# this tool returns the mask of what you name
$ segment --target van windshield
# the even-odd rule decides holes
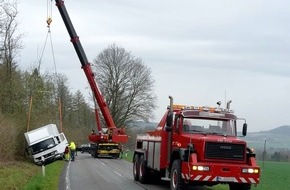
[[[33,155],[46,150],[51,148],[55,146],[55,142],[54,142],[53,138],[49,138],[51,139],[47,139],[31,146],[30,148],[32,149],[32,155]]]

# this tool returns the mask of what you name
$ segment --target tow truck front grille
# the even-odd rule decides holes
[[[205,158],[210,159],[218,159],[237,160],[244,160],[245,152],[245,146],[244,144],[240,144],[222,143],[210,142],[206,142],[205,153]]]

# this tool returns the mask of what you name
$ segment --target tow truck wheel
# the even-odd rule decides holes
[[[135,154],[133,161],[133,173],[134,179],[135,181],[139,181],[139,155],[137,154]]]
[[[171,171],[170,178],[171,178],[170,181],[171,190],[180,190],[184,189],[185,185],[184,181],[181,177],[181,160],[174,160]]]
[[[251,185],[250,184],[246,184],[232,183],[233,184],[229,184],[230,190],[250,190],[251,189]]]
[[[147,183],[149,177],[148,174],[147,164],[145,160],[144,155],[141,155],[140,159],[139,160],[139,181],[143,184]]]

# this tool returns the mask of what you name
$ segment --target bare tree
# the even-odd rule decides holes
[[[62,119],[65,123],[65,121],[70,114],[70,113],[72,110],[71,105],[72,107],[72,95],[70,91],[69,90],[68,84],[68,80],[66,76],[61,74],[58,74],[57,77],[56,85],[57,87],[56,91],[58,99],[61,101],[62,117]]]
[[[20,78],[19,74],[16,69],[17,65],[16,58],[15,58],[18,53],[18,51],[22,48],[22,44],[21,40],[22,36],[21,34],[17,34],[18,30],[18,23],[16,19],[18,14],[17,5],[17,1],[2,0],[0,3],[0,74],[1,82],[0,82],[2,89],[0,96],[1,101],[6,101],[3,105],[5,112],[10,113],[14,113],[17,108],[13,107],[13,103],[20,98],[19,88],[20,84]]]
[[[93,68],[95,72],[98,85],[108,105],[115,123],[119,127],[125,126],[127,122],[135,120],[142,120],[147,121],[153,117],[153,111],[156,106],[156,96],[153,91],[154,81],[152,78],[151,71],[147,66],[145,66],[140,58],[136,58],[123,48],[113,44],[101,52],[94,61]]]
[[[17,6],[17,2],[15,1],[11,1],[7,0],[5,1],[1,1],[0,4],[0,40],[1,56],[2,64],[5,64],[7,68],[7,73],[11,74],[12,70],[16,67],[16,61],[14,60],[20,49],[22,49],[22,41],[21,43],[22,34],[18,34],[18,26],[19,26],[17,21],[16,18],[18,14]]]

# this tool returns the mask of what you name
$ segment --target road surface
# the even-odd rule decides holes
[[[93,158],[90,154],[84,153],[85,154],[78,153],[74,162],[68,162],[66,168],[63,172],[60,183],[59,188],[61,190],[142,190],[146,189],[151,190],[166,190],[170,189],[170,185],[168,181],[163,181],[159,184],[151,184],[145,185],[138,182],[134,181],[132,171],[132,163],[121,159],[106,159],[108,158],[101,159]]]

